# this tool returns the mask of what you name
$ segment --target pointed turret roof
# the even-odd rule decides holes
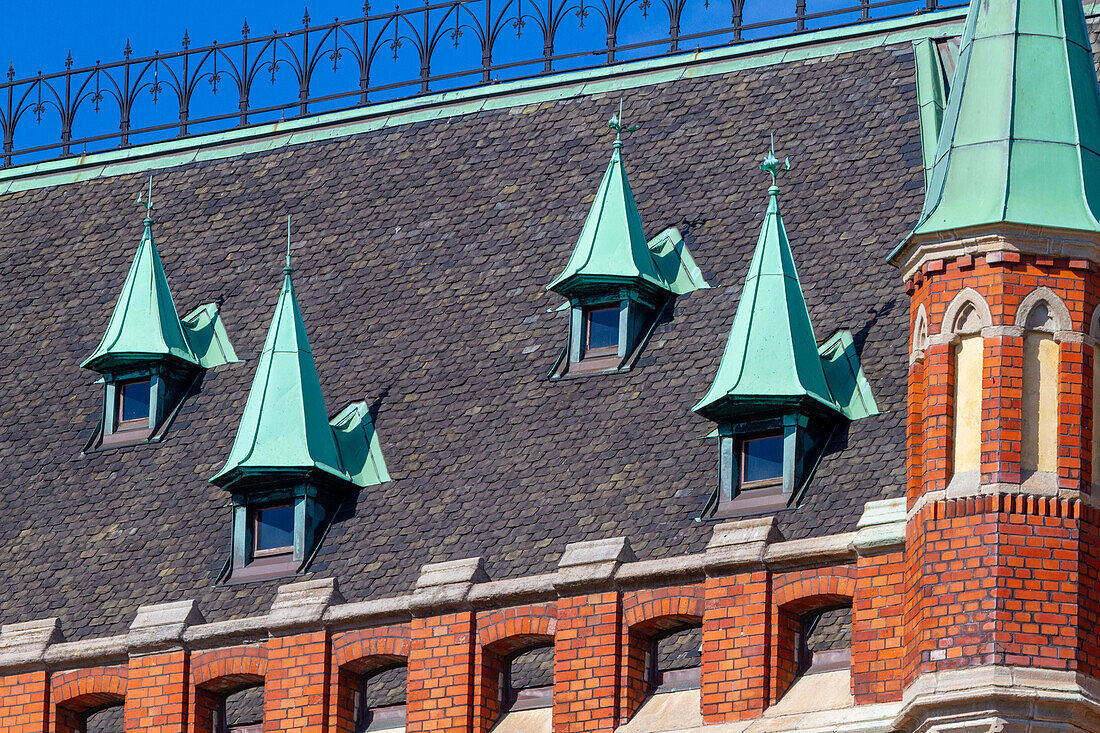
[[[670,290],[655,262],[646,240],[644,229],[622,160],[623,134],[632,132],[636,127],[627,128],[622,125],[620,115],[613,116],[609,126],[617,132],[611,158],[570,259],[564,270],[547,288],[568,298],[593,283],[636,283],[658,290]]]
[[[335,436],[329,420],[311,348],[295,294],[288,252],[282,287],[234,443],[225,465],[210,481],[222,486],[234,485],[243,479],[261,481],[288,474],[306,476],[320,471],[346,481],[353,479],[343,471]]]
[[[1100,232],[1100,92],[1080,0],[986,0],[972,3],[965,24],[960,54],[944,117],[920,223],[912,234],[928,234],[964,227],[1003,222]]]
[[[144,219],[144,233],[109,322],[106,332],[96,350],[82,363],[82,367],[97,371],[115,366],[165,357],[173,357],[188,364],[199,365],[199,360],[192,351],[175,307],[152,232],[153,219],[148,216]]]
[[[758,412],[769,406],[780,408],[801,405],[807,401],[840,412],[827,384],[817,344],[780,211],[774,177],[781,166],[772,153],[761,168],[773,174],[773,184],[769,189],[769,202],[726,347],[714,382],[705,396],[693,409],[708,418],[717,419]]]

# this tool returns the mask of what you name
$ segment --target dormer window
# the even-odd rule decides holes
[[[720,472],[717,488],[704,509],[701,518],[718,518],[772,513],[796,504],[827,448],[835,430],[846,422],[877,414],[877,407],[861,368],[851,333],[839,330],[820,347],[816,340],[780,212],[775,177],[790,164],[781,164],[771,152],[760,167],[772,175],[768,206],[728,339],[714,382],[694,410],[719,425],[712,435],[719,438]]]
[[[361,488],[389,480],[366,402],[353,403],[330,419],[325,405],[313,355],[293,285],[288,232],[288,252],[282,287],[233,444],[223,468],[209,480],[230,492],[233,515],[231,558],[218,581],[240,582],[291,576],[306,570],[341,508]]]
[[[116,415],[116,431],[140,429],[147,429],[150,423],[151,389],[151,378],[146,378],[123,381],[116,385],[117,402]]]
[[[678,230],[669,228],[650,241],[646,240],[642,221],[622,163],[623,134],[633,132],[614,117],[609,127],[617,133],[612,156],[566,268],[546,287],[569,301],[560,308],[569,310],[567,344],[550,372],[550,378],[628,371],[635,365],[667,306],[675,297],[708,287],[691,257]]]
[[[150,214],[144,220],[144,233],[99,346],[81,366],[102,375],[104,401],[97,425],[84,451],[157,441],[163,438],[172,420],[204,370],[237,361],[220,320],[216,306],[212,304],[200,307],[182,319],[178,316],[153,236],[150,202],[143,202]]]

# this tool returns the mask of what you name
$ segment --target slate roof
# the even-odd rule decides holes
[[[800,507],[779,516],[790,539],[852,530],[866,501],[902,495],[908,297],[885,257],[912,227],[920,211],[923,183],[911,45],[904,44],[625,91],[625,105],[644,126],[631,138],[630,177],[648,236],[678,224],[711,289],[681,297],[630,373],[551,381],[546,377],[566,340],[566,313],[548,313],[561,299],[544,288],[566,263],[607,162],[606,120],[620,94],[568,98],[158,171],[158,245],[176,301],[184,310],[215,300],[241,363],[209,371],[161,444],[80,455],[100,409],[101,389],[79,363],[101,336],[130,262],[143,173],[0,196],[0,380],[5,386],[0,421],[0,467],[6,502],[0,529],[0,620],[6,623],[58,615],[69,639],[123,632],[139,605],[194,598],[209,621],[265,612],[280,581],[214,587],[229,550],[228,494],[208,482],[227,457],[269,323],[272,292],[279,286],[285,214],[295,221],[295,282],[327,403],[333,412],[360,398],[371,404],[392,482],[363,490],[345,507],[312,568],[315,576],[335,576],[349,601],[409,591],[423,563],[481,555],[493,579],[551,571],[568,542],[624,535],[642,560],[702,551],[712,527],[695,521],[717,481],[717,445],[702,438],[714,425],[690,411],[714,377],[767,201],[767,179],[757,168],[769,131],[796,166],[784,179],[784,215],[813,323],[822,340],[839,328],[851,328],[882,415],[856,422],[829,449]]]

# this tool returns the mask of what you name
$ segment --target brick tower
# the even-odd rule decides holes
[[[1098,608],[1098,520],[1093,498],[1095,444],[1092,432],[1100,232],[1100,95],[1080,0],[985,0],[971,4],[920,223],[890,258],[902,271],[911,299],[907,505],[906,692],[903,719],[907,730],[1072,730],[1095,729],[1096,624]]]

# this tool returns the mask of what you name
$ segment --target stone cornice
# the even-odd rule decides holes
[[[929,262],[937,260],[947,260],[966,255],[977,257],[1005,251],[1039,256],[1088,261],[1092,263],[1100,263],[1100,233],[1001,223],[939,233],[910,239],[898,252],[891,256],[890,262],[900,269],[903,279],[907,281]]]
[[[703,582],[707,577],[759,571],[781,572],[852,564],[860,557],[904,549],[904,498],[867,503],[856,532],[786,541],[772,517],[737,520],[714,525],[710,542],[703,553],[653,560],[636,560],[626,537],[568,544],[554,573],[491,581],[480,557],[424,565],[412,592],[401,596],[345,603],[333,578],[315,579],[280,586],[268,614],[207,623],[194,602],[189,600],[140,607],[127,634],[69,642],[64,641],[56,618],[0,627],[0,673],[37,669],[62,669],[123,663],[130,657],[181,649],[195,650],[264,642],[274,636],[322,630],[337,631],[407,622],[414,618],[461,610],[474,611],[553,601],[562,597]]]

